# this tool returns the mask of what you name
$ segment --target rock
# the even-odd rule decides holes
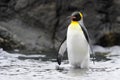
[[[120,0],[114,0],[114,3],[119,5],[120,4]]]
[[[119,28],[120,26],[119,18],[120,14],[120,4],[119,0],[106,0],[108,1],[102,0],[98,1],[84,0],[39,0],[1,0],[0,3],[0,25],[5,27],[7,30],[7,31],[11,32],[11,35],[15,35],[16,36],[14,39],[19,41],[26,46],[25,50],[41,51],[45,51],[48,52],[52,50],[58,50],[59,45],[66,35],[67,27],[69,25],[70,21],[67,17],[68,16],[70,16],[72,12],[77,11],[81,11],[84,15],[84,22],[87,29],[90,34],[91,39],[93,44],[97,44],[105,46],[119,45],[119,44],[114,41],[120,42],[117,40],[120,34]],[[115,38],[113,42],[109,37],[112,36],[112,38]],[[5,39],[1,38],[0,39],[2,41]],[[108,35],[106,35],[106,31]],[[100,40],[103,39],[102,41]]]
[[[0,47],[4,49],[4,50],[8,50],[21,49],[25,48],[25,46],[24,45],[20,43],[20,41],[15,40],[13,35],[10,33],[12,32],[10,32],[6,29],[5,28],[0,26]]]
[[[33,4],[36,0],[17,0],[17,1],[15,5],[15,10],[17,11],[26,7]]]
[[[97,43],[97,45],[100,45],[105,47],[108,46],[120,45],[120,33],[112,32],[107,32],[109,33],[104,33],[104,36],[100,37],[100,38]]]
[[[119,23],[120,23],[120,16],[118,16],[116,21]]]
[[[95,61],[105,61],[112,60],[106,56],[109,56],[107,55],[111,53],[108,53],[96,52],[94,58],[95,56]],[[90,56],[93,57],[93,55]]]

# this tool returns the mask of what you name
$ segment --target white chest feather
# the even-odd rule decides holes
[[[70,64],[74,66],[78,66],[83,67],[81,66],[85,67],[88,67],[89,53],[89,46],[87,41],[82,31],[80,26],[77,25],[77,28],[76,26],[74,27],[70,25],[68,28],[67,35],[67,45],[68,57]]]

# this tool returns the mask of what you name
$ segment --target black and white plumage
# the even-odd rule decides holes
[[[62,58],[67,48],[68,55],[68,59],[70,64],[74,67],[84,68],[88,68],[89,64],[90,54],[90,50],[92,51],[90,40],[89,35],[85,26],[84,25],[83,20],[83,16],[81,12],[74,12],[71,16],[71,22],[69,26],[68,27],[66,40],[65,38],[63,42],[60,46],[57,58],[58,65],[59,64],[60,66]]]

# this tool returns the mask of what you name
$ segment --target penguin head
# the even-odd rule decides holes
[[[71,16],[71,20],[74,21],[80,21],[83,17],[82,13],[80,12],[73,12]]]

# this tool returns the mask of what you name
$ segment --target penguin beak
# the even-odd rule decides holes
[[[75,16],[69,16],[66,18],[68,18],[72,20],[76,18]]]
[[[69,17],[71,18],[71,20],[75,19],[77,17],[74,16]]]

